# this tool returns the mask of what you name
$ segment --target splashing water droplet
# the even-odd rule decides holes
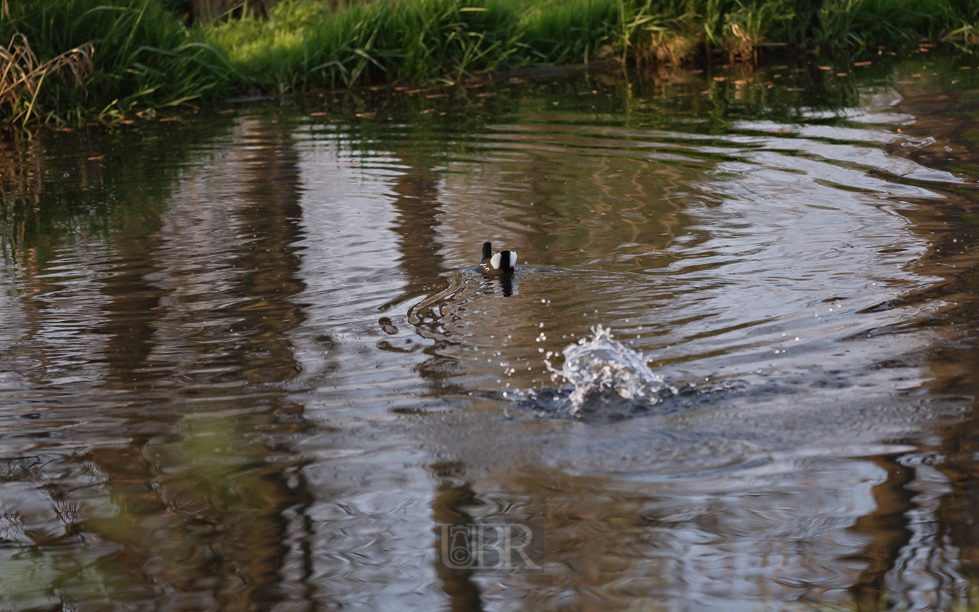
[[[552,373],[564,378],[574,388],[569,398],[573,414],[583,410],[601,410],[603,405],[619,403],[654,405],[660,401],[659,392],[668,386],[663,379],[648,368],[644,357],[639,353],[612,339],[610,330],[599,326],[592,328],[593,337],[569,345],[563,350],[564,362],[559,370],[546,363]]]

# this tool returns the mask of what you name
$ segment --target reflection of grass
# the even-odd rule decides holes
[[[979,4],[973,0],[535,0],[402,0],[395,2],[350,1],[330,9],[318,0],[283,0],[266,20],[248,17],[188,30],[161,0],[35,0],[10,4],[0,19],[0,42],[13,41],[0,51],[10,60],[0,79],[0,123],[59,120],[95,112],[107,116],[186,103],[253,88],[274,92],[396,81],[442,78],[451,80],[489,70],[589,61],[601,56],[644,62],[677,63],[718,50],[734,60],[755,60],[759,50],[771,46],[804,49],[858,48],[916,41],[922,37],[943,38],[963,47],[979,46]]]
[[[119,136],[99,129],[84,128],[73,134],[46,133],[29,139],[16,132],[11,146],[0,146],[0,263],[16,262],[25,270],[42,269],[62,246],[84,236],[101,236],[105,239],[118,227],[135,227],[159,214],[177,176],[175,169],[183,165],[199,143],[226,133],[232,118],[211,119],[205,123],[190,121],[144,126],[138,144],[118,145]],[[71,170],[70,176],[63,177],[66,168]]]

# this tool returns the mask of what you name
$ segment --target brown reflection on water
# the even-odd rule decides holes
[[[288,538],[285,512],[307,501],[295,478],[300,464],[294,456],[270,461],[276,437],[294,432],[301,423],[302,407],[266,385],[291,380],[298,371],[288,333],[304,321],[294,296],[303,290],[295,244],[300,238],[300,175],[288,131],[258,121],[241,123],[235,136],[242,153],[231,157],[201,193],[185,192],[166,209],[157,190],[131,186],[116,208],[104,249],[71,248],[64,235],[52,234],[18,252],[20,301],[26,323],[19,349],[38,366],[29,369],[12,362],[32,384],[24,393],[45,402],[40,418],[71,431],[70,445],[54,447],[40,438],[26,454],[37,456],[39,495],[7,496],[4,512],[21,517],[27,533],[56,531],[40,509],[50,502],[63,526],[59,536],[35,541],[77,550],[83,578],[62,591],[66,605],[102,600],[94,583],[112,576],[107,598],[117,601],[152,601],[163,592],[176,605],[248,609],[282,595],[269,589],[278,582]],[[209,215],[226,214],[237,234],[194,232],[194,223],[207,224]],[[50,590],[43,576],[35,583],[8,582],[13,593]],[[90,298],[70,312],[58,307],[62,295]],[[90,355],[79,356],[78,337],[92,346]],[[102,187],[88,172],[80,187]],[[173,214],[189,219],[189,226],[173,226]],[[43,261],[35,254],[40,247],[47,251]],[[89,162],[83,148],[78,164]],[[86,384],[99,387],[86,394]]]
[[[454,205],[445,213],[445,240],[458,248],[466,242],[494,241],[494,248],[515,248],[525,265],[542,262],[565,266],[600,262],[620,270],[640,271],[672,261],[666,247],[689,221],[681,213],[689,198],[689,182],[700,177],[700,170],[657,162],[630,150],[629,155],[617,150],[633,144],[612,131],[568,125],[497,125],[502,133],[483,135],[483,162],[475,171],[455,173],[447,176],[447,197]]]
[[[277,583],[287,539],[284,511],[305,499],[301,491],[289,486],[288,472],[296,470],[295,460],[268,461],[270,448],[257,434],[274,437],[294,430],[301,417],[301,407],[274,392],[247,408],[233,389],[252,389],[293,378],[298,371],[288,333],[304,321],[300,308],[292,298],[305,287],[298,277],[299,260],[295,244],[300,238],[300,177],[296,153],[286,130],[260,121],[243,121],[238,130],[239,155],[226,171],[228,191],[220,192],[229,205],[239,244],[221,244],[233,273],[211,289],[218,295],[208,296],[206,284],[196,290],[205,294],[189,294],[211,307],[200,322],[215,327],[199,345],[208,351],[197,358],[221,367],[226,372],[211,376],[191,362],[187,377],[206,386],[187,395],[188,409],[196,404],[205,408],[202,413],[187,412],[177,443],[150,446],[144,452],[153,464],[179,466],[188,472],[172,482],[159,475],[160,497],[181,518],[182,528],[160,530],[159,535],[169,540],[174,532],[187,534],[186,549],[172,552],[173,558],[196,563],[200,575],[213,577],[212,598],[234,609],[246,609],[271,596],[268,586]],[[182,592],[198,591],[198,579],[183,566],[179,575],[187,582],[176,587]],[[203,244],[202,259],[214,252],[214,244]],[[228,400],[220,397],[222,388],[232,391]]]
[[[443,274],[447,269],[442,257],[439,236],[441,205],[439,201],[439,177],[432,169],[432,158],[409,151],[403,151],[398,154],[401,163],[407,166],[407,170],[399,174],[391,188],[395,196],[390,205],[397,211],[396,224],[401,257],[399,263],[406,280],[403,291],[393,300],[383,306],[382,311],[432,295],[445,288],[446,282]],[[430,467],[437,482],[436,491],[432,501],[432,519],[438,523],[457,521],[466,516],[464,506],[473,502],[473,492],[459,477],[459,467],[451,464],[437,464]],[[436,574],[449,601],[450,609],[459,612],[482,610],[479,591],[470,573],[450,570],[436,562]],[[416,367],[419,375],[432,385],[431,394],[438,398],[451,390],[446,388],[449,368],[437,355],[437,344],[425,350],[430,357]],[[378,322],[383,331],[393,326],[392,319],[382,316]],[[436,551],[440,549],[441,541],[436,533]],[[380,350],[390,350],[385,343],[379,343]]]
[[[440,178],[434,169],[432,157],[407,149],[396,153],[406,170],[398,174],[391,187],[394,197],[390,205],[397,213],[394,229],[398,236],[400,258],[398,263],[404,274],[405,282],[400,292],[379,310],[384,312],[401,304],[408,305],[445,288],[447,284],[443,274],[447,271],[438,234],[443,212],[439,197]],[[431,394],[436,398],[446,393],[447,369],[433,347],[426,347],[425,352],[429,357],[416,366],[419,375],[432,385]],[[379,327],[392,336],[399,331],[388,316],[378,319]],[[403,347],[382,342],[377,345],[383,350],[402,351]]]
[[[162,222],[157,213],[146,214],[141,212],[136,214],[121,213],[117,227],[110,239],[110,248],[112,253],[111,272],[101,279],[101,292],[109,299],[102,306],[106,321],[92,332],[106,336],[103,353],[108,373],[106,387],[128,389],[165,374],[146,367],[146,363],[156,344],[154,338],[157,323],[165,316],[162,306],[167,290],[149,278],[164,267],[156,258],[160,256]],[[148,201],[138,202],[141,209],[153,210]]]
[[[823,596],[874,610],[882,593],[928,597],[930,581],[959,579],[951,558],[976,563],[976,418],[933,429],[942,439],[921,445],[920,414],[896,421],[894,439],[874,429],[889,402],[924,415],[935,397],[975,394],[974,241],[948,242],[956,234],[952,216],[969,214],[974,192],[924,185],[950,196],[901,213],[933,250],[920,263],[924,275],[947,278],[940,290],[903,296],[905,305],[961,301],[961,309],[944,308],[966,330],[964,342],[938,318],[921,317],[945,340],[907,357],[906,370],[932,368],[928,389],[896,398],[826,395],[814,416],[803,403],[821,394],[819,374],[785,396],[721,397],[711,407],[617,423],[538,419],[519,413],[500,394],[508,380],[527,387],[541,369],[541,333],[558,350],[594,323],[619,324],[637,316],[659,323],[656,333],[635,339],[659,350],[657,335],[677,331],[680,342],[695,339],[675,305],[697,308],[662,280],[683,275],[670,251],[725,231],[712,190],[737,187],[737,179],[704,188],[715,162],[698,141],[620,126],[567,126],[545,112],[525,113],[526,123],[488,128],[475,151],[439,167],[426,143],[390,144],[392,153],[367,160],[359,177],[347,164],[363,146],[352,129],[336,139],[355,151],[347,158],[315,139],[300,149],[298,126],[258,117],[242,119],[221,142],[183,169],[172,197],[133,193],[130,208],[116,210],[107,239],[68,249],[57,235],[17,251],[19,292],[10,311],[26,320],[20,351],[32,359],[30,368],[3,356],[32,386],[11,394],[15,436],[5,436],[4,494],[20,485],[32,491],[0,496],[6,550],[35,546],[51,557],[64,550],[101,565],[112,599],[122,605],[270,609],[282,602],[299,608],[443,604],[456,611],[514,605],[536,609],[789,605]],[[440,526],[449,522],[520,521],[536,530],[532,553],[543,572],[485,574],[451,570],[440,562]],[[483,239],[519,251],[523,265],[510,294],[468,269],[476,263]],[[755,253],[779,248],[761,241],[790,223],[730,238],[728,258],[745,257],[736,241],[757,239]],[[687,280],[718,311],[743,309],[711,293],[713,278]],[[693,372],[716,355],[707,343],[684,356]],[[760,270],[797,291],[807,284],[779,270]],[[928,135],[930,116],[948,111],[908,107]],[[82,282],[50,265],[98,272]],[[767,367],[770,358],[732,350],[737,358]],[[916,335],[921,319],[888,324]],[[96,589],[64,599],[103,602]],[[749,230],[759,217],[726,218]],[[425,302],[448,287],[456,292],[439,302]],[[719,141],[735,157],[751,152]],[[809,437],[831,440],[804,450]],[[869,359],[871,371],[895,367]],[[502,362],[521,368],[510,380]],[[747,291],[728,276],[730,292]]]
[[[474,492],[466,478],[466,466],[458,463],[440,463],[429,466],[437,480],[436,493],[432,502],[432,519],[435,523],[436,536],[435,547],[438,560],[435,565],[438,578],[454,612],[480,611],[484,609],[480,588],[474,579],[475,572],[446,566],[443,551],[450,550],[451,542],[444,542],[442,538],[447,535],[443,526],[450,526],[461,528],[475,524],[467,509],[479,504]]]
[[[244,172],[243,202],[235,212],[239,227],[239,235],[248,246],[237,250],[231,266],[244,274],[228,294],[242,300],[242,307],[228,313],[242,317],[235,331],[249,339],[239,354],[244,357],[243,370],[237,373],[254,382],[282,381],[294,377],[298,370],[287,332],[300,326],[304,319],[300,305],[291,298],[303,291],[305,286],[299,275],[300,262],[296,245],[301,235],[302,209],[300,205],[301,181],[297,155],[289,132],[279,126],[245,121],[240,141],[244,150],[241,161]]]
[[[718,557],[706,559],[704,567],[686,566],[687,574],[672,564],[697,561],[684,555],[683,524],[656,506],[668,507],[669,488],[659,496],[605,493],[616,481],[577,480],[558,473],[538,472],[515,457],[481,487],[468,482],[462,487],[466,500],[474,489],[482,502],[494,487],[504,486],[509,518],[536,519],[546,557],[562,567],[551,575],[503,578],[483,590],[489,602],[504,592],[521,601],[547,602],[544,608],[571,601],[587,610],[589,601],[601,601],[594,609],[613,603],[624,608],[645,596],[678,599],[685,595],[684,586],[670,583],[671,579],[705,579],[702,591],[718,598],[704,602],[717,605],[755,592],[749,582],[775,586],[777,601],[822,598],[852,600],[860,610],[877,610],[884,595],[896,606],[917,602],[944,610],[961,592],[962,580],[953,563],[954,549],[975,551],[967,537],[950,545],[941,536],[967,531],[974,522],[974,496],[968,493],[976,484],[972,450],[958,455],[959,441],[946,441],[940,448],[970,465],[948,479],[960,491],[950,495],[921,458],[933,451],[926,445],[904,454],[857,458],[841,462],[836,480],[812,484],[828,466],[799,464],[797,474],[785,475],[786,491],[775,481],[770,491],[747,478],[745,498],[733,493],[711,507],[673,509],[695,527],[721,523],[692,537],[699,542],[718,537]],[[975,241],[963,241],[953,217],[970,213],[976,201],[973,188],[958,196],[947,184],[888,177],[946,195],[946,199],[906,199],[918,207],[900,213],[914,222],[911,229],[939,250],[959,252],[958,260],[928,253],[916,267],[923,275],[962,283],[963,274],[948,275],[949,266],[971,268],[976,264]],[[562,255],[534,248],[548,241],[526,238],[522,206],[542,207],[548,198],[526,188],[503,206],[470,209],[460,206],[446,210],[453,236],[468,237],[485,233],[486,218],[506,221],[500,227],[536,261],[561,261]],[[879,368],[929,365],[937,377],[927,386],[937,397],[903,396],[909,410],[929,410],[930,402],[958,394],[974,395],[975,347],[952,359],[947,344],[931,341],[927,358],[914,353]],[[887,308],[962,298],[970,314],[976,302],[972,288],[949,292],[948,284],[907,295]],[[944,110],[907,107],[918,119],[919,135],[939,138],[927,148],[944,151],[945,142],[930,131],[931,123],[941,124]],[[591,248],[600,259],[600,248],[611,243],[596,221],[585,236],[596,243],[569,243],[565,248],[579,263]],[[816,514],[809,526],[801,515],[797,525],[778,525],[780,507],[753,503],[767,496],[787,499],[785,506]],[[589,216],[616,211],[601,194],[592,201],[593,210],[562,210],[564,220],[587,225]],[[455,175],[447,190],[457,199],[484,201],[478,190],[479,175],[470,182]],[[460,451],[460,479],[488,468],[478,459],[484,452],[470,448]],[[557,175],[554,156],[525,165],[543,169],[536,178],[547,190],[560,192],[561,182],[540,179]],[[915,330],[934,326],[946,339],[955,330],[939,317],[921,315],[910,324]],[[756,510],[761,516],[755,530],[739,532],[724,524]],[[889,150],[896,159],[913,158],[925,168],[945,169],[931,156],[907,155],[898,142]],[[958,422],[934,431],[944,435],[963,436]],[[697,495],[679,486],[671,493],[690,502]],[[489,332],[482,331],[474,341],[490,346]],[[509,480],[512,471],[529,475],[522,483]],[[632,232],[633,241],[649,240],[638,228]],[[958,157],[967,148],[957,141],[952,148]],[[705,497],[721,495],[705,483]],[[658,200],[640,189],[640,200]],[[901,333],[888,325],[875,332]],[[648,577],[631,573],[641,567],[649,571]],[[939,526],[941,513],[954,521]],[[954,498],[955,515],[945,510]],[[594,178],[607,170],[600,162]],[[931,591],[932,580],[939,580],[942,586]],[[520,171],[493,173],[509,177]],[[557,200],[574,199],[558,192]]]
[[[399,236],[401,258],[399,263],[407,278],[404,290],[398,298],[399,304],[420,297],[430,295],[445,287],[440,275],[445,269],[437,237],[441,210],[438,187],[440,179],[432,167],[433,163],[430,157],[407,151],[398,155],[401,162],[407,166],[407,170],[399,174],[391,188],[395,196],[392,205],[397,212],[396,231]]]
[[[908,485],[914,481],[914,471],[901,465],[891,457],[876,457],[868,459],[887,473],[886,481],[873,487],[872,492],[877,508],[857,518],[850,530],[866,537],[868,544],[860,554],[854,556],[867,565],[849,590],[858,610],[878,610],[882,597],[888,590],[886,576],[893,568],[902,548],[910,542],[911,535],[907,528],[908,521],[906,513],[914,507],[914,493]]]
[[[976,460],[979,455],[979,385],[979,319],[976,315],[979,298],[979,222],[979,143],[975,138],[979,113],[979,98],[974,90],[936,93],[925,83],[921,86],[903,87],[901,108],[917,117],[915,123],[903,129],[909,135],[934,138],[933,142],[910,150],[909,156],[933,168],[955,172],[966,179],[966,183],[944,191],[946,199],[938,205],[922,206],[911,214],[918,232],[929,237],[933,245],[919,265],[929,273],[944,279],[943,283],[923,293],[910,296],[910,300],[935,301],[942,305],[933,318],[933,324],[940,325],[947,341],[936,345],[926,358],[935,376],[929,386],[936,396],[970,398],[971,408],[959,423],[941,430],[941,442],[934,447],[929,462],[944,481],[934,510],[932,536],[941,549],[931,555],[927,569],[937,573],[948,566],[959,571],[958,579],[937,593],[930,603],[936,606],[953,600],[950,588],[965,589],[965,576],[972,582],[979,574],[979,528],[975,517],[979,514],[979,497],[976,493],[979,476]]]

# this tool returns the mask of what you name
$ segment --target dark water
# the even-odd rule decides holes
[[[0,610],[704,610],[808,610],[821,602],[945,611],[964,599],[979,570],[979,418],[976,414],[979,377],[979,72],[976,61],[924,52],[891,64],[864,66],[773,65],[761,70],[635,76],[574,74],[444,89],[363,92],[204,112],[172,121],[53,133],[4,143],[0,154]],[[475,268],[483,240],[519,252],[513,279],[484,279]]]

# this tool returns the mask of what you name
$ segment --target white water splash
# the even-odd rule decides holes
[[[660,391],[668,387],[663,378],[654,373],[647,367],[645,358],[639,353],[612,339],[611,330],[599,326],[592,328],[593,336],[563,348],[564,362],[560,369],[555,369],[549,361],[544,361],[554,377],[560,376],[574,387],[569,399],[573,414],[583,410],[601,410],[603,406],[613,403],[620,403],[653,405],[660,401]]]

